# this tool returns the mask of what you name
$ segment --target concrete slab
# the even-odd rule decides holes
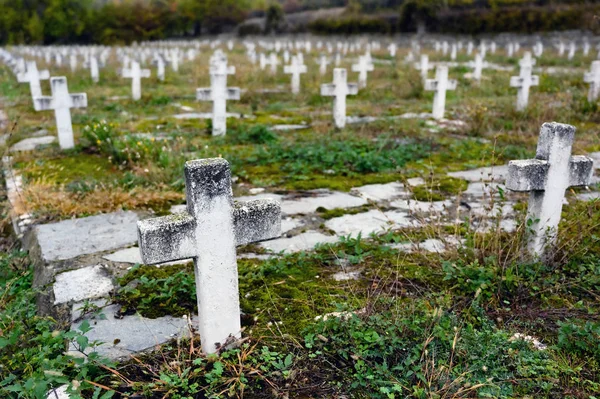
[[[110,274],[104,266],[100,265],[94,265],[61,273],[56,275],[53,289],[55,298],[54,305],[69,302],[77,302],[85,299],[100,298],[108,295],[114,287]]]
[[[282,213],[289,215],[296,214],[301,214],[314,213],[318,207],[323,207],[327,209],[358,207],[367,204],[367,201],[363,198],[340,192],[332,192],[328,190],[314,190],[308,193],[312,195],[293,199],[284,199],[282,202]]]
[[[326,227],[332,230],[339,236],[346,236],[350,235],[355,236],[360,233],[363,236],[367,236],[373,233],[379,233],[389,229],[396,229],[406,227],[416,226],[419,224],[415,220],[406,213],[397,210],[385,212],[377,210],[370,210],[370,211],[353,215],[346,215],[336,218],[331,219],[325,223]]]
[[[437,213],[442,212],[450,206],[452,205],[452,201],[448,200],[442,201],[436,201],[430,202],[411,200],[400,199],[392,202],[390,204],[392,207],[403,210],[407,210],[411,212],[432,212]]]
[[[303,124],[294,124],[290,125],[280,124],[279,125],[275,125],[271,127],[272,130],[279,131],[284,131],[303,130],[309,128],[309,125]]]
[[[276,253],[282,252],[289,253],[313,249],[318,244],[334,243],[338,241],[338,237],[334,236],[328,236],[316,231],[311,230],[289,238],[281,238],[260,243],[260,246]]]
[[[13,152],[32,151],[39,147],[44,145],[48,145],[56,141],[56,136],[43,136],[41,137],[34,137],[25,139],[20,141],[12,146],[11,145],[10,151]]]
[[[46,262],[71,259],[81,255],[96,253],[129,246],[137,243],[137,226],[138,216],[133,212],[128,211],[100,215],[37,226],[35,232],[41,251],[42,260]]]
[[[387,201],[407,194],[403,184],[395,182],[384,184],[372,184],[354,188],[351,189],[351,193],[367,200],[378,201]]]
[[[508,175],[508,165],[499,165],[501,166],[485,167],[464,171],[454,172],[447,173],[450,177],[461,178],[469,181],[470,182],[488,181],[492,181],[503,183]]]
[[[107,318],[90,320],[90,324],[93,328],[85,334],[90,341],[99,341],[104,343],[94,349],[101,355],[113,359],[127,357],[137,352],[147,350],[177,337],[190,335],[187,318],[178,318],[167,316],[154,319],[145,318],[139,315],[126,316],[121,319],[113,317],[119,309],[119,305],[111,305],[101,310]],[[72,325],[71,329],[76,330],[84,320]],[[75,346],[71,346],[69,350],[75,350]],[[192,326],[196,323],[193,319]],[[85,319],[90,319],[87,315]]]

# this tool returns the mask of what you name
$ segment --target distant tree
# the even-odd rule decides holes
[[[26,30],[28,35],[28,43],[42,44],[44,41],[44,25],[42,20],[35,9],[31,15],[31,16],[27,22],[26,26]]]
[[[406,31],[416,31],[420,33],[424,33],[425,29],[432,26],[436,20],[438,13],[446,4],[446,0],[406,0],[400,8],[400,12],[399,25],[401,30]]]
[[[283,10],[281,6],[278,2],[274,2],[269,5],[266,12],[265,33],[269,34],[274,33],[278,33],[284,30],[285,24],[285,15]]]
[[[79,41],[86,28],[86,24],[89,20],[89,15],[92,8],[92,0],[49,0],[43,14],[45,41],[50,42],[55,42],[66,43],[75,41]]]

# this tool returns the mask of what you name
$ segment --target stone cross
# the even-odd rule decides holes
[[[397,47],[395,43],[391,43],[388,47],[389,53],[392,58],[395,58],[397,50]]]
[[[154,61],[157,67],[157,77],[159,81],[163,82],[165,78],[165,62],[163,58],[160,54],[155,54]]]
[[[456,43],[452,43],[451,48],[450,57],[452,61],[456,60],[457,54],[457,45]]]
[[[589,83],[590,87],[588,93],[588,101],[593,102],[597,100],[600,93],[600,61],[593,61],[591,67],[591,71],[584,74],[584,82]]]
[[[32,99],[35,99],[35,97],[41,97],[42,95],[40,80],[47,80],[50,78],[49,71],[47,70],[38,71],[37,66],[35,61],[27,62],[25,71],[17,74],[17,78],[18,82],[23,83],[29,83]]]
[[[514,51],[514,43],[510,42],[509,42],[506,47],[507,58],[508,57],[513,57]]]
[[[570,60],[572,60],[574,57],[576,50],[576,43],[573,41],[571,41],[569,45],[568,58]]]
[[[241,329],[236,246],[279,237],[281,233],[281,208],[278,202],[270,199],[256,200],[243,203],[233,203],[230,166],[225,159],[217,158],[190,161],[185,164],[187,211],[173,215],[138,221],[138,240],[143,261],[146,265],[193,258],[194,264],[200,335],[203,353],[214,353],[232,337],[241,338]]]
[[[300,90],[300,74],[307,73],[307,66],[302,64],[297,56],[293,56],[291,65],[284,66],[284,74],[292,74],[291,84],[291,88],[292,94],[298,94]]]
[[[91,78],[94,83],[98,83],[99,81],[99,71],[98,60],[96,56],[92,55],[89,60],[90,72]]]
[[[483,67],[483,58],[481,54],[477,53],[475,55],[475,59],[473,65],[474,70],[473,73],[473,79],[474,79],[478,82],[481,80]]]
[[[77,67],[77,57],[75,54],[71,54],[69,58],[70,68],[72,73],[74,73],[76,71]]]
[[[469,41],[467,45],[467,51],[466,49],[467,55],[471,55],[472,52],[474,48],[474,43],[471,41]]]
[[[358,84],[347,83],[347,73],[346,69],[340,68],[334,68],[333,84],[325,84],[321,85],[321,96],[334,96],[333,109],[333,114],[335,126],[338,128],[343,128],[346,123],[346,97],[349,95],[356,95],[358,92]]]
[[[179,59],[180,53],[178,48],[172,48],[170,52],[170,60],[172,69],[175,73],[179,71]]]
[[[509,190],[521,192],[530,192],[527,216],[528,242],[528,251],[535,256],[544,257],[556,238],[557,229],[561,218],[561,212],[566,189],[570,187],[585,186],[589,184],[593,171],[593,160],[586,156],[571,156],[572,145],[574,140],[575,127],[569,125],[552,122],[542,124],[535,159],[510,161],[508,167],[508,174],[506,186]]]
[[[150,70],[146,69],[141,69],[140,64],[136,61],[131,61],[131,69],[123,69],[122,74],[123,77],[132,79],[132,99],[138,101],[141,97],[141,79],[150,77]]]
[[[445,110],[446,90],[455,90],[457,86],[457,80],[448,80],[448,66],[441,65],[436,68],[436,75],[435,79],[429,79],[425,80],[425,90],[430,91],[435,91],[433,105],[432,115],[434,119],[442,119],[444,116]]]
[[[565,49],[565,43],[561,40],[558,44],[558,55],[562,57],[564,55]]]
[[[530,86],[537,86],[539,83],[539,77],[532,74],[533,65],[535,64],[535,60],[531,58],[531,52],[525,52],[523,59],[520,60],[520,75],[511,77],[510,84],[511,87],[518,87],[518,92],[516,106],[517,111],[522,111],[526,109],[528,102]]]
[[[583,41],[582,49],[583,55],[587,57],[589,53],[590,49],[590,44],[588,40],[587,39]]]
[[[34,106],[36,111],[50,110],[54,109],[58,136],[60,147],[63,149],[69,149],[74,147],[73,129],[71,119],[70,108],[82,108],[87,107],[87,96],[85,93],[71,94],[68,91],[67,81],[66,77],[54,77],[50,78],[52,96],[42,96],[34,98]]]
[[[325,75],[327,71],[327,66],[329,63],[328,57],[324,54],[322,54],[319,59],[319,71],[320,75]]]
[[[542,56],[544,47],[542,42],[540,41],[539,41],[534,45],[533,50],[533,52],[536,57],[540,57]]]
[[[367,76],[368,72],[373,71],[374,67],[367,56],[360,56],[357,64],[352,64],[352,72],[359,72],[358,82],[359,88],[365,88],[367,84]]]
[[[279,60],[276,54],[277,53],[271,52],[273,53],[270,53],[269,59],[265,61],[265,65],[269,65],[270,67],[270,71],[273,75],[277,73],[277,69],[279,62]]]
[[[227,66],[227,60],[221,53],[220,55],[211,57],[209,73],[211,78],[211,87],[197,89],[196,96],[197,100],[202,101],[213,101],[212,126],[212,136],[226,135],[226,100],[239,100],[241,91],[238,87],[230,88],[227,87],[227,75],[231,74],[235,74],[235,66]]]
[[[427,78],[429,66],[429,59],[427,54],[421,54],[420,59],[420,63],[418,67],[419,67],[422,78],[424,82]]]

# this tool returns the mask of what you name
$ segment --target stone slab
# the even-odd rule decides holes
[[[600,152],[595,152],[588,155],[593,160],[595,169],[600,169]]]
[[[49,261],[65,260],[74,258],[78,256],[112,250],[137,244],[137,225],[138,217],[136,213],[128,211],[126,212],[119,212],[63,221],[44,225],[40,225],[35,228],[38,243],[40,247],[42,260]]]
[[[391,248],[396,249],[407,252],[412,252],[420,250],[433,253],[442,253],[448,250],[457,248],[461,243],[461,242],[452,237],[445,240],[437,239],[426,239],[425,241],[418,243],[404,243],[394,244],[390,245]]]
[[[119,250],[113,253],[103,256],[104,259],[114,262],[122,263],[137,264],[143,264],[139,247],[132,247]],[[193,260],[191,259],[185,260],[170,262],[156,264],[157,267],[164,266],[179,264],[184,264]]]
[[[407,210],[411,212],[442,212],[446,209],[452,205],[452,203],[450,200],[442,201],[435,201],[431,202],[411,200],[400,199],[392,202],[390,204],[392,207],[403,210]]]
[[[407,194],[403,184],[396,182],[384,184],[372,184],[354,188],[353,187],[350,192],[367,200],[378,201],[387,201]]]
[[[296,214],[301,214],[314,213],[319,207],[323,207],[327,209],[358,207],[367,204],[367,201],[363,198],[340,192],[332,192],[328,190],[314,190],[310,192],[311,196],[302,197],[288,200],[284,199],[281,205],[282,209],[282,213],[289,215]]]
[[[309,126],[304,124],[294,124],[290,125],[280,124],[279,125],[275,125],[271,127],[272,130],[279,131],[303,130],[309,128]]]
[[[260,243],[260,246],[276,253],[283,252],[288,253],[314,249],[313,248],[318,244],[334,243],[338,241],[338,237],[334,236],[328,236],[316,231],[311,230],[289,238],[280,238]]]
[[[14,152],[30,151],[34,150],[40,146],[48,145],[56,141],[56,136],[43,136],[41,137],[34,137],[25,139],[20,141],[12,146],[9,151]]]
[[[508,174],[508,165],[499,165],[501,166],[485,167],[464,171],[454,172],[447,173],[450,177],[461,178],[469,181],[470,182],[489,181],[504,182]]]
[[[96,351],[101,355],[113,359],[127,357],[135,353],[143,351],[164,343],[174,338],[182,336],[189,336],[188,319],[168,316],[152,319],[146,318],[139,315],[126,316],[121,319],[115,318],[114,314],[120,309],[119,305],[110,305],[101,310],[107,318],[91,320],[89,324],[93,327],[86,335],[90,341],[99,341],[104,343],[96,347]],[[82,321],[72,325],[71,329],[74,330],[78,328]],[[197,323],[192,319],[192,326]],[[70,350],[75,350],[72,345]]]
[[[396,229],[404,227],[410,227],[419,225],[416,221],[406,213],[397,210],[384,212],[375,209],[367,212],[351,215],[346,215],[336,218],[331,219],[325,223],[326,228],[333,230],[338,236],[356,236],[360,234],[367,236],[374,233],[379,233],[391,229]]]
[[[173,118],[181,120],[194,119],[211,119],[212,117],[212,113],[195,113],[191,112],[193,113],[187,113],[177,114],[172,116]],[[242,116],[238,113],[226,113],[227,118],[239,118]]]
[[[114,287],[111,276],[105,267],[101,265],[94,265],[61,273],[56,275],[53,287],[55,299],[54,304],[82,301],[86,299],[98,298],[109,295]]]
[[[500,184],[495,182],[474,182],[468,184],[467,190],[463,191],[463,195],[470,195],[478,197],[484,197],[488,198],[492,196],[499,196],[499,190],[507,191],[504,184]]]

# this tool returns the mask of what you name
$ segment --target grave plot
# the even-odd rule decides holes
[[[23,48],[14,54],[37,62],[36,70],[67,78],[70,93],[87,93],[87,108],[58,104],[72,113],[72,145],[64,146],[52,112],[35,112],[29,68],[14,76],[21,62],[0,53],[7,61],[0,69],[6,150],[4,166],[12,226],[29,252],[3,254],[0,339],[0,364],[31,364],[28,370],[0,382],[0,392],[30,385],[44,394],[55,388],[83,394],[157,397],[238,394],[259,397],[268,391],[276,397],[418,397],[415,391],[431,397],[550,397],[593,394],[599,367],[592,359],[597,356],[599,217],[597,105],[593,100],[595,54],[539,54],[524,37],[522,46],[464,42],[456,38],[397,43],[374,38],[362,42],[312,38],[307,44],[288,39],[259,38],[254,41],[200,41],[98,50],[94,73],[78,64],[86,61],[86,48],[56,50],[49,59]],[[41,80],[41,95],[54,95],[47,81]],[[585,366],[563,366],[565,357]]]

